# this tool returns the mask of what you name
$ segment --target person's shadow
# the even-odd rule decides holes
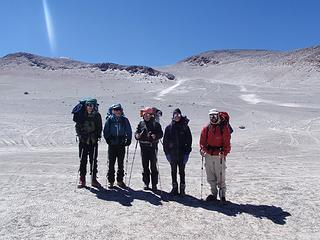
[[[243,204],[234,203],[229,201],[224,205],[218,201],[209,203],[189,195],[183,197],[179,196],[173,196],[166,192],[162,192],[162,198],[166,201],[174,201],[178,203],[189,207],[198,208],[202,208],[210,211],[214,211],[225,214],[225,215],[230,216],[236,217],[238,214],[245,213],[249,214],[253,216],[261,219],[266,218],[270,220],[276,224],[282,225],[286,224],[287,217],[292,215],[288,212],[284,211],[281,207],[265,205]]]
[[[117,187],[116,186],[110,189],[109,188],[107,189],[101,186],[102,187],[96,188],[91,188],[87,187],[88,190],[95,194],[98,199],[101,199],[107,201],[112,201],[119,202],[121,205],[126,206],[132,206],[132,202],[136,199],[138,200],[142,200],[148,202],[153,205],[157,206],[162,205],[161,199],[158,195],[153,193],[154,192],[138,190],[134,190],[130,188],[125,188],[125,189]]]
[[[292,215],[288,212],[284,211],[281,207],[265,205],[243,204],[234,203],[229,201],[224,206],[219,202],[214,202],[209,203],[189,195],[183,197],[179,196],[173,196],[169,193],[164,191],[157,191],[156,193],[149,191],[138,190],[134,190],[130,188],[123,189],[118,187],[114,187],[110,189],[107,189],[103,187],[97,188],[91,188],[87,187],[92,193],[96,194],[97,198],[107,201],[119,202],[121,205],[130,207],[135,199],[145,201],[153,205],[158,206],[162,205],[162,201],[167,202],[173,201],[188,207],[198,208],[202,208],[211,211],[215,211],[226,215],[235,217],[240,214],[245,213],[261,219],[266,218],[277,224],[283,225],[286,224],[287,217]]]

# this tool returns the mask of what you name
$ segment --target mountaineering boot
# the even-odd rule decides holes
[[[179,194],[178,189],[178,184],[177,183],[173,183],[172,185],[172,189],[170,193],[170,194],[174,195],[178,195]]]
[[[108,182],[107,184],[108,188],[113,188],[114,186],[114,182]]]
[[[152,190],[153,192],[157,192],[158,188],[157,190],[157,185],[152,185]]]
[[[97,180],[97,177],[95,176],[93,176],[91,186],[94,187],[98,188],[102,186],[101,185]]]
[[[206,201],[208,202],[212,202],[217,201],[217,197],[211,194],[207,196]]]
[[[118,181],[117,184],[120,188],[126,188],[126,184],[122,181]]]
[[[76,187],[80,188],[84,188],[86,185],[86,181],[85,176],[80,176],[78,186]]]
[[[185,196],[185,184],[180,184],[180,194],[181,196]]]
[[[150,190],[149,185],[147,184],[145,184],[143,188],[143,190]]]
[[[227,202],[225,197],[221,197],[220,201],[221,201],[222,204],[226,204]]]

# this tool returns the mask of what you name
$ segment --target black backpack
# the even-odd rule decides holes
[[[73,114],[73,121],[77,123],[83,123],[85,120],[85,105],[87,101],[90,101],[94,106],[93,112],[98,112],[98,108],[99,104],[98,104],[96,99],[92,98],[86,98],[81,100],[80,100],[78,104],[74,107],[71,113]]]

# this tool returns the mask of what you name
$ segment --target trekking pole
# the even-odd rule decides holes
[[[108,188],[108,181],[109,167],[109,155],[107,154],[108,155],[107,158],[107,175],[106,184]]]
[[[77,187],[78,183],[78,181],[80,174],[80,167],[77,172],[76,181],[74,192],[76,192]],[[80,165],[81,163],[82,156],[83,154],[83,150],[85,149],[82,148],[79,158],[80,160]]]
[[[90,167],[91,167],[91,181],[90,192],[92,189],[93,177],[93,173],[95,161],[96,153],[96,148],[94,144],[93,152],[93,156],[92,163]]]
[[[155,149],[156,158],[155,161],[156,159],[156,164],[158,172],[159,183],[160,187],[160,196],[162,196],[162,188],[161,179],[159,166],[157,156],[157,149]]]
[[[128,173],[127,175],[128,169],[129,155],[129,146],[127,146],[126,156],[127,154],[126,158],[126,162],[125,173],[125,184],[127,184],[127,177]]]
[[[133,157],[133,158],[130,171],[128,185],[128,189],[130,186],[130,185],[132,173],[134,162],[137,148],[138,144],[139,141],[137,139],[134,152]]]
[[[219,186],[219,196],[221,202],[222,194],[222,170],[223,164],[222,166],[223,160],[223,152],[220,151],[219,155],[220,159],[220,179],[219,183],[220,181]]]
[[[222,156],[220,152],[219,156],[220,154],[220,174],[219,189],[219,196],[221,202],[222,192],[222,188],[221,190],[222,182]]]
[[[204,163],[203,165],[204,160],[204,156],[202,156],[201,163],[202,161],[201,166],[201,202],[203,199],[203,167]]]

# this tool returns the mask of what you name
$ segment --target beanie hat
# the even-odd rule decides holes
[[[116,104],[114,104],[111,106],[113,110],[114,109],[118,109],[122,110],[122,107],[120,103]]]
[[[181,110],[178,108],[173,111],[173,116],[176,114],[180,114],[181,116]]]

